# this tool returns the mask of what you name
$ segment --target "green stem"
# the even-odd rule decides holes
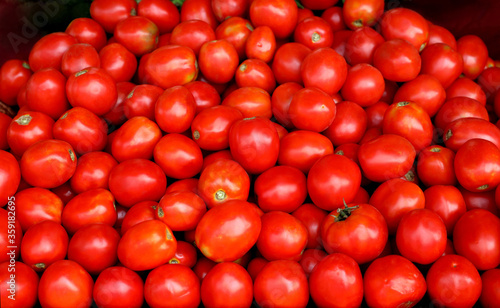
[[[344,208],[338,208],[337,210],[337,214],[339,214],[335,217],[335,221],[337,222],[345,220],[351,215],[352,211],[353,211],[359,208],[359,205],[351,206],[353,207],[348,207],[344,200]]]
[[[298,8],[303,9],[304,9],[304,6],[299,2],[301,1],[295,0],[296,4],[297,4]]]
[[[171,0],[172,3],[178,7],[181,7],[185,0]]]

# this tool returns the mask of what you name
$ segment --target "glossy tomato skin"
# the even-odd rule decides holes
[[[221,98],[215,87],[207,82],[201,81],[194,81],[184,85],[191,93],[195,99],[196,109],[196,115],[200,113],[203,110],[207,108],[219,105],[221,102]]]
[[[212,9],[211,4],[211,0],[186,0],[181,7],[181,11],[180,13],[181,21],[192,20],[200,20],[205,22],[209,24],[214,30],[219,23]]]
[[[187,88],[183,86],[173,86],[164,91],[158,98],[155,105],[155,118],[158,125],[162,130],[168,133],[182,133],[189,129],[194,118],[196,110],[196,104],[193,96]]]
[[[445,147],[438,145],[432,145],[425,148],[418,154],[416,167],[418,176],[422,183],[428,187],[435,185],[454,185],[458,183],[455,175],[454,164],[455,152]]]
[[[64,208],[62,214],[62,224],[68,232],[69,234],[73,234],[86,225],[94,223],[101,223],[113,226],[117,219],[117,215],[113,195],[107,190],[100,188],[94,189],[79,194],[69,201]]]
[[[55,32],[44,36],[39,40],[35,44],[31,50],[29,56],[29,65],[32,71],[36,72],[41,69],[48,68],[53,68],[60,71],[62,57],[71,45],[78,43],[77,39],[70,35],[63,32]]]
[[[132,159],[149,159],[153,157],[154,149],[156,145],[162,137],[161,131],[158,125],[154,121],[142,116],[138,116],[128,120],[117,130],[115,135],[111,141],[111,153],[116,160],[120,162]]]
[[[367,127],[367,115],[364,109],[357,103],[350,101],[343,101],[336,104],[336,114],[332,124],[322,133],[331,140],[334,146],[338,146],[350,143],[358,143],[364,135]]]
[[[438,259],[430,268],[426,276],[426,280],[428,291],[431,301],[440,306],[472,307],[476,303],[480,296],[482,287],[482,283],[481,278],[477,270],[471,262],[463,256],[450,254],[452,255],[446,255]]]
[[[69,241],[67,232],[58,222],[47,220],[34,225],[30,227],[24,235],[21,247],[21,255],[23,262],[31,267],[38,272],[42,272],[55,262],[64,259],[66,255]]]
[[[233,16],[228,16],[228,18],[222,21],[220,25],[218,25],[215,31],[215,35],[218,40],[225,40],[232,44],[235,48],[238,54],[240,60],[246,59],[245,52],[245,47],[247,39],[252,31],[253,31],[253,27],[248,20],[237,15],[231,15]],[[242,1],[246,2],[246,0],[236,0],[238,1]],[[220,0],[214,0],[213,3],[214,3]]]
[[[169,260],[168,264],[178,264],[185,265],[193,269],[198,259],[197,250],[194,245],[186,241],[177,241],[177,248],[174,256]]]
[[[405,305],[408,307],[413,307],[422,299],[426,292],[426,282],[424,276],[412,262],[402,256],[396,255],[391,255],[374,260],[369,266],[365,272],[363,285],[366,302],[371,307],[395,307],[401,305]],[[398,288],[404,284],[405,288]]]
[[[120,82],[127,81],[131,80],[137,68],[137,59],[134,54],[125,48],[122,44],[116,43],[112,43],[107,45],[99,51],[100,61],[100,67],[104,69],[113,79],[116,82]]]
[[[451,185],[434,185],[424,190],[425,202],[425,208],[433,211],[439,215],[445,224],[447,234],[452,235],[456,223],[461,216],[467,211],[465,201],[459,189]]]
[[[33,144],[41,140],[47,140],[53,138],[52,130],[54,125],[54,120],[43,112],[33,111],[29,111],[25,112],[20,112],[11,120],[9,120],[9,127],[7,130],[7,139],[11,152],[19,157]]]
[[[461,97],[459,96],[471,98],[477,100],[482,106],[486,105],[486,95],[479,85],[479,84],[468,78],[462,77],[464,78],[459,78],[454,81],[446,90],[446,98],[449,99],[456,97]]]
[[[289,37],[293,32],[297,23],[298,9],[295,3],[290,0],[276,0],[268,1],[262,0],[252,1],[249,10],[250,20],[255,27],[262,26],[269,26],[272,30],[277,39],[283,39]]]
[[[106,44],[106,34],[102,26],[97,22],[94,19],[83,17],[77,18],[71,21],[66,28],[65,33],[69,34],[77,39],[79,43],[89,44],[93,46],[99,52]]]
[[[15,199],[16,217],[21,224],[22,230],[24,233],[30,227],[35,224],[45,220],[51,220],[61,224],[61,216],[64,205],[61,199],[55,194],[49,190],[38,187],[31,187],[18,192],[14,195]]]
[[[437,78],[445,89],[449,87],[460,75],[463,69],[463,61],[460,54],[449,46],[443,43],[438,43],[427,46],[421,53],[422,64],[421,73],[431,75]]]
[[[358,155],[359,163],[364,175],[369,179],[376,182],[383,182],[389,179],[404,176],[410,170],[416,156],[416,151],[412,144],[407,140],[400,136],[392,134],[385,134],[363,144],[362,143],[358,151]]]
[[[373,58],[373,65],[381,72],[385,79],[398,82],[406,82],[414,79],[420,72],[422,64],[422,61],[418,51],[413,45],[401,39],[392,39],[384,42],[374,51]]]
[[[93,292],[93,298],[97,306],[102,306],[119,305],[134,308],[142,307],[144,301],[143,292],[143,288],[144,284],[139,274],[129,269],[122,266],[116,266],[112,267],[109,267],[101,272],[95,281]]]
[[[17,192],[21,179],[21,173],[20,166],[14,155],[6,151],[0,150],[0,181],[1,185],[0,194],[0,202],[1,206],[7,205],[8,201],[14,201],[9,199]]]
[[[17,60],[16,58],[11,60],[7,60],[0,68],[0,100],[6,104],[10,106],[16,105],[17,100],[17,96],[21,88],[28,80],[32,74],[29,65],[26,61]]]
[[[162,222],[158,220],[144,221],[130,228],[121,238],[118,244],[117,252],[118,258],[121,264],[130,269],[136,271],[141,271],[155,268],[169,261],[174,256],[177,246],[177,242],[170,228]]]
[[[313,132],[322,132],[330,126],[336,117],[336,105],[332,98],[326,93],[314,87],[306,87],[299,90],[292,97],[288,111],[288,116],[296,129],[315,131]]]
[[[299,263],[289,260],[276,260],[266,264],[258,274],[254,281],[254,298],[259,306],[268,305],[274,307],[286,307],[290,306],[299,307],[306,307],[309,300],[309,296],[308,283],[306,275]]]
[[[242,113],[244,118],[258,117],[262,117],[270,119],[272,116],[271,97],[268,92],[260,88],[256,87],[243,87],[235,90],[225,97],[222,101],[222,105],[234,107]]]
[[[13,217],[11,213],[9,216],[9,211],[13,212],[15,209],[14,199],[11,198],[6,209],[0,208],[0,218],[3,220],[0,220],[0,244],[2,244],[0,261],[3,262],[19,259],[21,246],[23,237],[22,229],[19,220],[14,217],[9,219],[9,217]],[[8,228],[9,224],[13,226],[16,231],[16,234],[9,234],[9,230]],[[16,248],[10,249],[9,246],[14,246],[14,244]]]
[[[151,120],[154,120],[155,112],[154,114],[156,100],[164,91],[163,89],[157,86],[146,84],[135,86],[130,93],[128,93],[124,101],[124,114],[128,120],[135,116],[144,116]]]
[[[180,45],[190,47],[194,52],[197,57],[202,45],[205,43],[216,39],[215,33],[211,26],[205,22],[201,20],[187,20],[180,23],[172,30],[172,34],[170,40],[170,45]]]
[[[500,129],[490,122],[480,118],[472,118],[461,118],[449,123],[444,129],[443,138],[446,147],[456,152],[464,144],[469,140],[477,138],[490,141],[500,148]]]
[[[362,107],[367,107],[374,104],[380,100],[383,94],[383,91],[385,87],[385,82],[383,77],[379,70],[369,64],[361,63],[363,64],[358,64],[349,69],[346,80],[341,90],[342,97],[347,101],[352,101],[358,104]]]
[[[0,304],[4,307],[20,308],[29,307],[34,307],[37,301],[37,293],[39,278],[34,270],[22,262],[13,260],[14,261],[0,263],[0,282],[5,288],[0,297]],[[13,297],[8,297],[13,295]]]
[[[61,260],[56,262],[46,270],[40,279],[38,290],[38,298],[42,306],[77,307],[89,307],[92,303],[92,294],[94,283],[90,274],[85,271],[82,266],[71,260]]]
[[[239,63],[239,59],[238,54],[234,46],[226,40],[215,40],[204,43],[202,46],[198,58],[200,70],[204,77],[209,81],[220,84],[228,83],[233,78]]]
[[[446,44],[456,51],[457,48],[457,43],[455,38],[453,34],[447,29],[441,26],[434,24],[429,24],[429,38],[428,45],[430,45],[438,43],[442,43]]]
[[[304,45],[296,42],[290,42],[278,47],[275,53],[273,62],[271,66],[277,82],[281,84],[288,82],[295,82],[302,85],[301,66],[305,58],[311,51],[311,49]]]
[[[263,61],[259,59],[246,59],[240,64],[235,73],[235,78],[236,84],[240,87],[258,87],[272,94],[276,86],[275,76],[274,78],[273,72],[269,65]]]
[[[46,188],[54,188],[61,185],[70,179],[76,168],[76,155],[70,144],[64,141],[53,139],[38,142],[25,151],[20,161],[21,173],[25,181],[31,185]]]
[[[129,208],[123,219],[120,231],[121,235],[125,234],[125,232],[133,226],[141,222],[155,219],[155,212],[157,208],[158,202],[152,201],[144,201],[136,204]]]
[[[327,47],[317,49],[308,54],[303,61],[300,70],[303,83],[305,87],[316,87],[330,95],[337,93],[342,88],[347,76],[347,64],[344,58],[331,48]]]
[[[167,180],[165,175],[161,168],[156,164],[148,160],[142,159],[132,159],[120,163],[111,170],[109,177],[109,189],[119,204],[126,207],[130,207],[135,204],[142,201],[158,201],[164,194],[167,184]]]
[[[294,31],[294,41],[303,44],[309,48],[313,50],[319,48],[325,47],[329,47],[332,45],[334,36],[331,28],[327,21],[319,17],[315,16],[310,17],[306,18],[298,23]]]
[[[318,159],[309,171],[307,179],[307,188],[310,196],[314,204],[323,209],[328,211],[332,211],[343,206],[344,202],[349,203],[353,200],[361,184],[361,172],[359,166],[354,162],[343,155],[331,154]]]
[[[397,178],[395,179],[391,179],[386,181],[376,188],[372,195],[371,195],[369,203],[379,210],[384,217],[388,226],[388,230],[390,235],[396,234],[397,228],[400,221],[404,214],[414,209],[421,209],[425,207],[425,197],[421,188],[417,185],[411,182]]]
[[[359,265],[350,257],[341,253],[333,253],[321,260],[312,271],[309,278],[309,287],[311,296],[315,304],[319,306],[350,307],[356,307],[360,306],[363,298],[363,281]],[[331,286],[335,284],[336,288],[332,289]]]
[[[344,2],[343,10],[343,16],[345,24],[351,29],[355,30],[355,29],[374,25],[379,19],[382,15],[384,11],[384,1],[376,0],[365,1],[353,0],[348,0]]]
[[[86,271],[92,275],[98,275],[105,269],[115,265],[118,260],[116,251],[120,237],[119,233],[111,226],[105,224],[98,223],[94,224],[89,224],[79,229],[72,237],[69,243],[68,250],[68,260],[73,260],[82,266]]]
[[[272,113],[276,120],[280,124],[285,128],[294,128],[288,113],[292,98],[294,94],[298,91],[304,87],[296,82],[288,82],[278,86],[272,94],[271,103]]]
[[[93,189],[99,188],[108,189],[109,185],[108,184],[109,175],[111,171],[118,163],[111,155],[105,152],[95,151],[83,155],[78,159],[76,168],[74,173],[70,180],[71,187],[77,194]]]
[[[231,200],[217,206],[209,210],[201,219],[196,227],[195,236],[196,245],[206,257],[216,262],[234,261],[244,256],[257,241],[261,230],[261,220],[259,214],[251,204],[245,201],[239,200]]]
[[[424,17],[423,17],[418,13],[412,10],[405,8],[395,8],[386,12],[382,18],[381,23],[381,32],[386,40],[397,39],[402,39],[411,43],[418,51],[422,51],[426,46],[429,39],[429,33],[428,24]]]
[[[499,282],[500,284],[500,269],[493,269],[485,272],[481,274],[482,286],[482,290],[481,295],[479,300],[483,307],[494,307],[496,303],[500,301]]]
[[[120,21],[116,26],[114,30],[114,37],[116,41],[124,46],[136,56],[141,56],[154,50],[158,40],[159,30],[155,23],[143,16],[131,16]]]
[[[172,133],[163,136],[155,146],[153,154],[155,162],[159,165],[168,177],[179,179],[191,178],[199,173],[202,169],[203,159],[202,152],[198,145],[191,139],[181,134]]]
[[[481,73],[484,69],[488,58],[488,51],[486,45],[481,38],[476,35],[467,35],[460,37],[457,41],[457,51],[462,55],[463,63],[463,72],[465,76],[471,79],[476,79]]]
[[[359,264],[363,264],[373,260],[379,256],[387,243],[388,233],[387,225],[383,216],[376,208],[369,204],[349,204],[342,208],[327,215],[323,221],[321,227],[321,237],[323,246],[329,254],[336,253],[342,253],[352,258]],[[343,217],[343,214],[347,215],[347,218]]]
[[[129,0],[122,0],[111,3],[103,0],[98,0],[100,1],[93,2],[90,8],[90,13],[91,17],[101,25],[107,33],[113,33],[115,28],[119,21],[123,20],[130,16],[135,16],[137,7],[136,2]]]
[[[271,28],[267,26],[261,26],[256,28],[251,32],[246,41],[245,46],[245,54],[247,58],[252,59],[259,59],[267,63],[271,61],[275,53],[277,47],[276,40],[273,32]]]
[[[482,209],[472,209],[462,215],[456,224],[453,233],[453,239],[454,247],[457,253],[465,257],[479,270],[488,270],[497,267],[500,263],[500,219],[489,211]]]
[[[187,266],[176,264],[165,264],[156,268],[148,274],[144,286],[144,296],[147,303],[152,307],[198,307],[201,301],[200,294],[200,280],[192,270]]]
[[[425,74],[421,74],[413,80],[407,82],[401,86],[395,94],[393,102],[397,103],[405,101],[413,101],[424,109],[430,117],[433,117],[440,109],[444,102],[446,97],[446,93],[440,82],[435,77]]]
[[[489,115],[486,107],[476,100],[471,98],[465,97],[454,97],[446,100],[437,113],[434,120],[436,127],[443,131],[447,125],[454,121],[459,119],[468,117],[479,118],[489,121]]]
[[[206,206],[201,197],[190,191],[176,191],[174,192],[168,193],[163,196],[158,205],[155,214],[155,218],[160,220],[169,226],[174,231],[185,231],[194,230],[202,217],[203,217],[207,210]]]
[[[100,67],[100,59],[99,55],[96,50],[92,45],[88,44],[77,43],[70,46],[67,51],[63,54],[61,64],[61,71],[67,79],[71,74],[72,74],[77,72],[85,68],[90,67]]]
[[[229,145],[233,158],[248,172],[252,174],[257,174],[261,173],[275,165],[277,161],[279,152],[279,136],[271,121],[265,118],[259,117],[254,118],[248,118],[236,121],[231,127],[229,131]]]
[[[360,63],[373,64],[373,55],[376,49],[385,41],[381,34],[380,34],[373,29],[369,27],[363,27],[353,31],[351,35],[350,34],[345,43],[345,48],[344,55],[347,62],[353,66]]]
[[[146,17],[154,23],[158,28],[160,34],[168,33],[172,31],[175,26],[179,23],[180,19],[180,13],[176,6],[170,1],[149,0],[145,0],[137,3],[137,15]]]
[[[232,262],[224,262],[216,265],[206,275],[201,284],[201,299],[205,307],[249,307],[252,305],[253,297],[253,281],[246,269],[240,265]]]
[[[308,249],[317,249],[322,248],[322,243],[320,231],[321,230],[321,226],[328,213],[327,211],[321,209],[315,205],[311,203],[305,203],[298,208],[290,214],[302,222],[306,226],[308,233],[308,239],[306,247]]]

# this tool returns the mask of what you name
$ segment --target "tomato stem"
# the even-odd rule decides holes
[[[345,220],[351,215],[352,211],[353,211],[359,208],[359,205],[351,206],[353,207],[348,207],[344,199],[344,208],[338,208],[337,210],[337,214],[338,214],[335,218],[335,222],[337,222]]]
[[[303,9],[304,9],[304,6],[299,2],[301,1],[295,0],[295,2],[298,8]]]

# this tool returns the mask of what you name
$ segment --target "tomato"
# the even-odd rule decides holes
[[[484,69],[488,58],[488,51],[486,45],[481,38],[475,35],[467,35],[460,37],[457,41],[457,52],[461,54],[463,61],[463,72],[465,76],[471,79],[476,79],[481,73]]]
[[[248,59],[243,61],[236,71],[235,76],[236,84],[240,87],[257,87],[262,89],[272,94],[276,86],[276,82],[273,73],[272,69],[263,61],[259,59]]]
[[[164,194],[167,184],[167,180],[165,175],[161,168],[156,164],[146,159],[131,159],[120,163],[111,170],[109,177],[109,189],[119,204],[126,207],[130,207],[135,204],[142,201],[158,201]]]
[[[279,136],[271,121],[265,118],[259,117],[242,119],[234,122],[229,131],[229,145],[232,157],[247,171],[252,174],[257,174],[261,173],[275,165],[277,161],[279,152]]]
[[[128,229],[137,224],[144,221],[156,219],[155,214],[157,208],[158,202],[152,201],[143,201],[133,205],[133,206],[128,209],[123,219],[120,231],[121,235],[125,234]]]
[[[352,65],[355,65],[363,63],[368,64],[373,64],[373,55],[378,46],[384,42],[384,38],[376,31],[369,27],[362,27],[350,33],[346,39],[344,47],[345,49],[343,55],[348,63]],[[336,39],[340,33],[346,33],[346,31],[340,31],[335,34]]]
[[[331,48],[327,47],[317,49],[309,53],[303,60],[300,70],[302,79],[305,87],[316,87],[330,95],[337,93],[342,87],[347,77],[347,64],[344,58]]]
[[[168,134],[161,138],[154,148],[154,160],[162,169],[168,177],[179,179],[189,178],[194,176],[200,172],[203,164],[203,158],[201,150],[197,144],[191,139],[183,135],[172,133],[173,134]]]
[[[61,62],[61,71],[66,78],[75,73],[88,67],[100,67],[100,58],[98,53],[92,45],[88,44],[77,43],[70,46],[67,51],[63,54]]]
[[[431,300],[435,305],[451,307],[471,307],[476,303],[480,296],[482,288],[481,278],[477,270],[471,262],[464,257],[457,255],[445,255],[432,264],[428,272],[426,278],[428,293]]]
[[[71,45],[78,43],[77,39],[67,33],[61,32],[54,32],[44,36],[33,45],[29,55],[29,66],[33,72],[46,68],[53,68],[60,71],[61,66],[61,62],[63,55]]]
[[[209,209],[219,205],[227,201],[236,199],[244,201],[248,199],[250,187],[250,177],[240,164],[233,160],[225,159],[224,158],[218,160],[207,166],[205,168],[201,173],[199,180],[198,188],[199,194],[203,199]]]
[[[45,220],[50,220],[61,224],[61,217],[64,205],[61,199],[55,194],[49,190],[37,187],[31,187],[18,192],[14,195],[16,210],[16,217],[19,221],[24,232],[33,225]]]
[[[397,82],[406,82],[415,79],[420,72],[423,65],[418,49],[408,42],[404,40],[395,38],[386,41],[380,44],[375,50],[373,54],[373,65],[381,72],[385,79]]]
[[[195,266],[194,265],[193,270],[200,280],[203,280],[204,278],[207,274],[217,263],[207,258],[202,255],[198,259]]]
[[[370,198],[369,203],[379,210],[385,219],[388,227],[389,234],[392,235],[396,234],[397,228],[402,217],[408,212],[415,209],[421,209],[425,208],[425,195],[421,188],[417,185],[411,182],[397,178],[395,179],[391,179],[386,181],[376,188]]]
[[[192,270],[187,266],[176,264],[165,264],[156,268],[149,273],[145,281],[144,288],[144,297],[149,306],[154,307],[198,307],[200,303],[200,280]]]
[[[277,82],[281,84],[288,82],[294,82],[302,84],[301,66],[305,58],[311,51],[311,49],[304,45],[296,42],[292,42],[284,44],[277,49],[275,53],[273,62],[271,66]]]
[[[111,171],[118,163],[110,154],[103,152],[95,151],[83,155],[78,159],[76,168],[74,173],[70,180],[71,188],[77,193],[81,193],[93,189],[99,188],[108,189],[108,179]]]
[[[101,272],[95,281],[93,292],[93,298],[97,306],[102,306],[119,305],[134,308],[142,307],[144,301],[143,292],[143,288],[144,284],[139,274],[127,268],[120,266],[113,267],[109,267]]]
[[[278,86],[272,94],[271,101],[272,113],[275,118],[279,124],[286,128],[294,128],[288,113],[290,105],[292,99],[294,94],[298,91],[303,88],[300,84],[293,82],[288,82]]]
[[[331,28],[327,21],[321,18],[316,16],[312,16],[304,19],[298,23],[294,31],[294,41],[302,44],[313,50],[318,48],[329,47],[332,45],[334,36]]]
[[[476,118],[480,118],[489,121],[489,117],[487,109],[478,101],[474,99],[466,97],[455,97],[447,100],[445,102],[441,107],[435,117],[434,122],[436,127],[442,130],[444,130],[448,124],[458,119],[471,117]]]
[[[165,193],[167,193],[184,190],[191,191],[196,194],[198,195],[198,187],[199,179],[197,178],[190,178],[186,179],[178,180],[168,186]],[[204,161],[205,163],[205,158]]]
[[[271,61],[275,53],[276,49],[276,39],[273,32],[271,28],[267,26],[261,26],[254,29],[249,35],[246,41],[245,46],[245,54],[247,58],[252,59],[259,59],[267,63]]]
[[[256,178],[254,185],[254,189],[259,207],[265,212],[274,211],[283,211],[289,213],[297,209],[305,200],[307,195],[306,182],[306,177],[300,170],[294,167],[286,166],[275,166],[265,171]]]
[[[8,60],[0,67],[0,101],[10,106],[16,105],[17,96],[22,86],[28,81],[32,74],[28,62],[19,60],[14,59]]]
[[[413,80],[407,82],[400,87],[396,93],[394,99],[395,103],[399,102],[410,101],[414,102],[425,110],[430,117],[434,117],[445,101],[446,93],[440,82],[434,76],[422,74],[417,77]]]
[[[111,43],[102,48],[99,53],[101,65],[100,67],[106,71],[116,82],[128,81],[132,79],[133,75],[134,75],[138,65],[137,60],[134,54],[128,50],[122,45],[118,43]]]
[[[76,196],[76,194],[71,187],[69,181],[68,181],[63,184],[50,190],[54,193],[62,200],[63,204],[67,204],[70,200]]]
[[[120,43],[136,56],[141,56],[154,50],[158,40],[159,30],[156,24],[149,19],[143,16],[130,16],[118,22],[114,30],[114,37],[118,43]]]
[[[437,78],[445,89],[449,87],[460,75],[463,69],[463,63],[462,56],[456,51],[449,46],[443,43],[437,43],[428,46],[422,51],[421,56],[422,63],[421,74],[426,74],[431,75]]]
[[[377,209],[369,204],[345,204],[345,208],[340,208],[326,216],[321,225],[321,238],[323,246],[329,254],[336,253],[342,253],[352,258],[359,264],[363,264],[373,260],[381,254],[386,244],[388,237],[387,225],[383,216]]]
[[[478,192],[472,192],[460,186],[459,185],[459,189],[465,201],[467,211],[474,209],[482,209],[487,210],[496,215],[499,213],[496,205],[495,204],[495,190],[486,191]]]
[[[62,224],[68,232],[69,234],[73,234],[86,225],[96,223],[101,223],[113,226],[117,219],[116,209],[115,207],[113,195],[107,190],[100,188],[94,189],[79,194],[69,201],[64,208],[62,214]]]
[[[69,241],[68,234],[61,224],[50,220],[46,220],[31,226],[24,235],[21,245],[21,255],[23,262],[38,272],[43,271],[56,261],[65,259],[68,248],[68,243]]]
[[[403,305],[406,307],[413,307],[422,299],[426,292],[426,282],[424,277],[415,265],[407,259],[398,255],[391,255],[374,260],[365,271],[363,284],[366,303],[371,307],[395,307]]]
[[[29,110],[42,112],[51,117],[52,119],[57,120],[64,112],[70,108],[66,94],[65,85],[66,87],[66,79],[62,73],[53,68],[46,68],[38,71],[31,76],[26,85],[26,105]]]
[[[0,263],[0,282],[4,287],[3,291],[0,298],[0,304],[4,307],[20,308],[29,307],[34,307],[37,302],[37,290],[39,281],[39,277],[33,269],[21,262],[12,260],[12,261]]]
[[[229,82],[233,78],[239,63],[237,51],[232,44],[225,40],[214,40],[204,43],[202,46],[198,58],[200,70],[205,78],[212,82],[221,84]]]
[[[299,263],[289,260],[276,260],[266,264],[258,274],[254,281],[254,298],[258,306],[285,307],[306,307],[309,300],[309,294],[307,276]]]
[[[422,51],[426,46],[429,39],[429,33],[428,22],[418,12],[405,8],[396,8],[388,11],[383,15],[381,22],[381,32],[386,40],[397,39],[401,39],[405,40],[414,46],[418,51]]]
[[[194,267],[197,261],[197,250],[194,245],[185,241],[177,241],[177,248],[174,256],[169,260],[168,264],[178,264],[185,265],[191,268]]]
[[[8,205],[6,209],[0,207],[0,241],[1,247],[0,254],[1,252],[0,262],[15,260],[19,259],[21,244],[22,244],[23,234],[21,225],[18,219],[10,213],[14,213],[15,207],[15,200],[11,197],[9,201]],[[12,225],[11,229],[17,230],[9,232],[9,225]],[[12,245],[15,248],[11,248]]]
[[[424,191],[425,201],[425,208],[433,211],[439,215],[445,224],[447,234],[452,235],[454,227],[459,218],[467,211],[465,201],[459,189],[454,186],[448,185],[432,185]]]
[[[158,28],[160,34],[168,33],[172,31],[175,26],[179,23],[180,19],[180,13],[176,6],[170,1],[160,0],[146,0],[140,1],[137,5],[137,15],[146,17],[154,23]]]
[[[88,44],[92,45],[99,52],[106,44],[106,34],[103,27],[96,21],[91,18],[87,18],[81,17],[72,20],[68,25],[64,32],[76,38],[79,43]]]
[[[219,105],[221,102],[221,98],[216,88],[212,85],[206,82],[200,81],[194,81],[184,85],[191,93],[195,99],[196,109],[196,115],[200,113],[204,109],[215,106]]]
[[[130,16],[135,16],[137,7],[136,2],[131,0],[120,0],[112,3],[105,0],[99,0],[92,3],[90,7],[90,14],[92,18],[96,21],[103,27],[105,31],[109,33],[113,33],[115,28],[119,21],[123,20]]]
[[[350,28],[354,30],[358,28],[374,26],[373,25],[378,22],[384,11],[384,1],[380,0],[345,0],[343,7],[343,16],[345,24]]]
[[[366,113],[367,119],[367,128],[382,128],[383,117],[384,117],[385,112],[389,106],[390,105],[382,101],[380,101],[364,109]]]
[[[490,122],[480,118],[473,118],[469,117],[467,118],[462,118],[451,122],[444,128],[443,139],[446,147],[454,151],[456,151],[466,142],[471,139],[477,138],[486,140],[492,142],[500,149],[500,129]]]
[[[232,0],[228,1],[220,0],[212,0],[211,3],[212,10],[216,17],[219,22],[222,22],[233,17],[237,17],[244,16],[248,13],[248,9],[250,4],[247,0]]]
[[[76,262],[82,266],[86,271],[93,275],[98,275],[104,270],[116,264],[118,260],[116,251],[120,237],[119,233],[111,226],[105,224],[98,223],[94,224],[89,224],[79,229],[72,237],[69,243],[68,250],[68,259]]]
[[[151,159],[153,156],[154,149],[160,140],[162,135],[159,127],[154,121],[142,116],[138,116],[128,120],[118,129],[116,134],[111,143],[111,151],[114,158],[120,162],[131,159]]]
[[[454,185],[458,183],[455,175],[454,164],[455,152],[449,149],[439,145],[432,145],[423,149],[422,149],[417,158],[417,174],[422,183],[428,187],[435,185]]]
[[[361,272],[357,263],[350,257],[341,253],[333,253],[321,260],[312,271],[309,278],[309,287],[311,296],[315,304],[319,306],[348,307],[360,307],[363,299],[363,281]],[[331,288],[332,284],[337,287]]]
[[[241,265],[230,262],[225,262],[215,265],[207,274],[201,284],[201,299],[205,307],[249,307],[252,305],[253,297],[253,282],[248,272]]]
[[[138,69],[138,72],[143,71],[144,73],[142,83],[146,83],[158,86],[165,89],[178,85],[183,85],[195,80],[198,74],[198,70],[196,56],[190,48],[184,46],[174,45],[169,45],[155,49],[152,53],[148,54],[146,59],[143,55],[144,61],[140,61]]]
[[[365,176],[369,179],[376,182],[383,182],[389,179],[396,178],[403,176],[411,169],[416,155],[415,147],[406,139],[398,135],[390,134],[384,134],[368,142],[361,144],[358,153],[359,164]]]
[[[23,179],[30,185],[45,188],[54,188],[61,185],[70,179],[74,173],[77,166],[76,155],[70,144],[64,141],[53,139],[40,141],[28,148],[24,153],[20,161],[20,168]]]
[[[495,146],[492,142],[482,139],[470,139],[463,144],[457,151],[454,161],[454,167],[457,178],[461,186],[470,191],[475,192],[494,190],[500,183],[500,149]]]
[[[455,38],[453,34],[447,29],[443,27],[436,24],[429,24],[429,38],[428,45],[430,45],[438,43],[443,43],[449,46],[456,51],[457,47],[457,43]]]
[[[181,21],[192,20],[200,20],[205,22],[211,26],[214,31],[218,24],[218,21],[212,9],[211,0],[186,0],[181,7],[180,12]]]
[[[194,230],[198,224],[198,223],[207,211],[206,206],[201,197],[190,191],[175,191],[177,192],[166,193],[161,199],[155,212],[155,217],[169,226],[174,231],[185,231]]]
[[[316,265],[323,259],[328,255],[324,250],[316,249],[306,249],[303,253],[299,262],[304,270],[305,273],[308,278],[310,274]]]
[[[268,92],[260,88],[256,87],[243,87],[235,90],[225,97],[222,102],[222,105],[234,107],[242,113],[244,118],[258,117],[262,117],[270,119],[272,117],[271,102],[271,97]]]
[[[500,269],[493,269],[485,272],[481,275],[482,285],[482,290],[481,295],[479,299],[480,302],[483,307],[494,307],[494,305],[500,301]]]
[[[61,260],[56,262],[45,271],[40,279],[38,289],[38,298],[41,305],[45,307],[55,306],[62,307],[89,307],[92,303],[92,295],[94,283],[91,276],[80,265],[73,261],[69,260]]]
[[[297,23],[298,9],[294,1],[288,0],[272,0],[268,1],[264,0],[256,0],[251,3],[249,10],[250,20],[255,27],[264,26],[269,26],[272,30],[277,39],[283,39],[289,37],[293,32]]]
[[[12,118],[4,113],[0,113],[0,150],[7,150],[9,149],[9,145],[7,139],[7,135],[8,129],[12,120]]]
[[[225,40],[232,44],[237,52],[240,60],[245,59],[245,48],[247,39],[252,32],[253,28],[249,21],[239,16],[243,15],[230,15],[227,19],[223,20],[221,24],[216,27],[215,34],[217,40]],[[214,0],[211,4],[215,5],[216,1],[223,2],[218,0]],[[233,0],[236,1],[242,1],[246,2],[246,0]],[[240,6],[240,8],[244,8],[244,6]]]
[[[265,265],[269,263],[270,262],[261,257],[254,257],[249,263],[246,268],[253,281],[255,281],[255,279]]]
[[[336,117],[336,105],[332,98],[322,91],[312,87],[307,87],[296,91],[291,100],[288,111],[288,116],[295,127],[299,129],[308,130],[316,132],[322,132],[330,126]]]
[[[336,108],[337,110],[336,115],[332,123],[323,133],[326,136],[331,140],[334,146],[337,146],[350,143],[356,143],[360,141],[366,131],[367,123],[367,116],[365,111],[359,104],[348,101],[344,101],[336,104]]]
[[[19,164],[16,159],[11,153],[1,150],[0,151],[0,181],[1,185],[0,194],[0,205],[3,206],[7,204],[8,198],[12,196],[17,190],[20,183],[21,177],[21,173]]]
[[[349,71],[346,80],[341,90],[342,97],[348,101],[352,101],[358,104],[362,107],[367,107],[373,105],[381,99],[384,87],[384,79],[379,70],[368,64],[363,63],[353,66]]]
[[[488,211],[483,209],[471,209],[461,216],[457,222],[453,231],[453,241],[456,252],[460,255],[465,257],[479,270],[488,270],[497,267],[500,263],[500,218]]]
[[[342,155],[332,154],[324,156],[316,161],[309,171],[307,179],[307,186],[308,192],[314,204],[323,209],[328,211],[332,211],[343,206],[344,202],[350,203],[353,199],[359,189],[361,181],[361,172],[359,166],[354,162],[348,158]]]
[[[205,43],[216,39],[215,32],[209,24],[201,20],[186,20],[176,25],[172,32],[169,44],[174,45],[178,45],[190,47],[194,52],[197,57],[202,45]]]

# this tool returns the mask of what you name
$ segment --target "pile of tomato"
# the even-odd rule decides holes
[[[1,307],[251,307],[410,307],[415,306],[464,307],[500,305],[500,125],[500,62],[490,58],[485,43],[475,34],[456,38],[446,29],[427,21],[421,14],[403,7],[387,8],[382,0],[301,0],[187,0],[179,7],[167,0],[93,0],[90,9],[91,18],[75,18],[64,31],[47,34],[34,45],[27,60],[8,60],[0,69],[0,269]]]

